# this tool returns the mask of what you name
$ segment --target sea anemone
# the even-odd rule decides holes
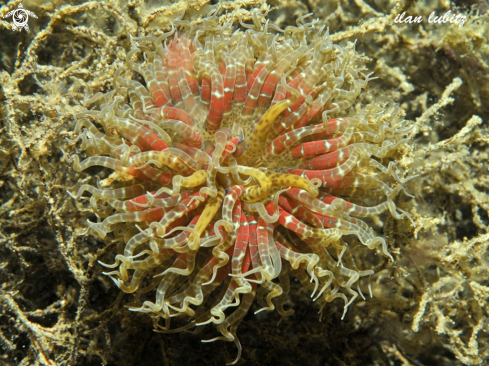
[[[122,244],[113,264],[101,264],[114,270],[106,273],[123,292],[147,294],[147,300],[129,310],[152,314],[157,331],[171,331],[170,320],[178,316],[186,321],[177,331],[213,323],[222,335],[211,340],[235,341],[240,359],[241,346],[236,335],[237,327],[257,296],[263,310],[276,310],[284,317],[293,312],[282,307],[289,290],[289,275],[298,278],[321,308],[338,297],[344,301],[344,312],[361,292],[360,279],[374,274],[372,269],[358,269],[354,251],[360,247],[377,250],[392,261],[384,238],[376,235],[366,222],[358,218],[376,216],[388,210],[395,219],[412,218],[396,206],[393,199],[404,187],[391,158],[399,149],[407,130],[396,106],[385,101],[353,106],[372,79],[353,43],[333,44],[325,27],[317,28],[317,21],[306,22],[307,16],[299,17],[296,24],[283,30],[272,24],[259,12],[254,13],[252,25],[240,21],[241,29],[235,30],[231,23],[219,24],[218,9],[214,9],[198,26],[178,18],[168,32],[152,37],[132,38],[133,49],[127,54],[126,67],[117,70],[113,79],[113,90],[105,94],[98,93],[85,102],[100,106],[78,114],[75,134],[89,157],[82,161],[74,154],[71,159],[77,172],[97,165],[116,171],[98,187],[83,184],[74,197],[78,200],[86,191],[91,194],[90,203],[100,222],[90,224],[87,231]]]

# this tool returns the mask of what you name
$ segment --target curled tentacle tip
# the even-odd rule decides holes
[[[71,197],[76,200],[80,198],[76,195],[72,193],[68,190],[65,190],[67,194]]]

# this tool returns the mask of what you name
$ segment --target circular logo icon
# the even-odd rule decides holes
[[[29,15],[35,18],[38,18],[35,14],[30,11],[23,8],[22,3],[18,4],[18,9],[13,10],[6,14],[3,18],[4,19],[9,17],[12,16],[13,22],[12,30],[22,30],[24,27],[27,32],[29,30],[28,21]]]

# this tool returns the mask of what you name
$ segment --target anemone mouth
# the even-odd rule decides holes
[[[382,237],[377,236],[360,217],[376,216],[388,210],[395,219],[411,218],[408,213],[397,208],[392,198],[403,188],[392,159],[386,168],[382,163],[399,149],[405,134],[397,107],[388,103],[375,103],[350,111],[370,79],[352,42],[341,47],[332,43],[327,32],[301,17],[296,26],[281,30],[261,21],[261,14],[255,13],[253,24],[240,23],[246,30],[234,30],[230,24],[219,25],[216,9],[196,27],[180,19],[170,31],[159,36],[132,39],[137,46],[127,54],[126,69],[118,69],[114,77],[114,91],[87,98],[86,103],[98,103],[99,109],[79,113],[75,131],[89,157],[82,161],[75,154],[72,158],[76,172],[95,165],[111,168],[115,173],[105,189],[83,184],[74,197],[78,199],[87,191],[91,193],[90,204],[100,221],[89,225],[89,232],[123,243],[123,252],[115,256],[115,264],[102,264],[115,270],[106,273],[123,292],[155,293],[156,301],[146,301],[130,310],[149,313],[166,321],[165,326],[157,325],[158,331],[170,331],[170,319],[186,315],[189,323],[179,330],[214,323],[222,336],[210,340],[234,341],[241,353],[235,330],[253,302],[257,291],[262,310],[276,310],[285,317],[293,311],[282,308],[289,288],[289,275],[297,277],[321,306],[339,297],[345,302],[345,311],[361,292],[360,279],[374,273],[355,262],[355,248],[380,249],[384,256],[393,260]],[[138,74],[145,82],[124,78],[126,70]],[[142,55],[143,62],[133,61],[136,55]],[[103,125],[103,133],[94,123]]]

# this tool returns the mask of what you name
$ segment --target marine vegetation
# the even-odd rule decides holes
[[[205,341],[233,341],[238,349],[237,363],[241,354],[241,346],[236,334],[238,326],[256,298],[262,308],[257,311],[275,310],[284,318],[294,311],[284,308],[292,277],[299,279],[323,312],[328,302],[338,299],[344,302],[344,312],[364,290],[372,293],[368,279],[375,271],[364,266],[357,254],[368,252],[392,261],[385,238],[376,234],[368,223],[386,210],[396,219],[411,219],[408,213],[395,206],[394,200],[408,179],[399,178],[395,159],[409,130],[398,107],[388,100],[367,101],[362,95],[372,77],[352,42],[333,44],[327,29],[305,15],[297,19],[296,25],[280,29],[255,10],[252,23],[243,23],[238,30],[230,23],[218,23],[219,8],[214,8],[200,25],[192,25],[181,17],[164,34],[130,39],[134,48],[127,54],[125,67],[117,69],[111,92],[94,94],[84,102],[92,108],[76,115],[75,142],[80,142],[88,157],[81,161],[76,154],[70,158],[77,172],[97,165],[114,171],[112,175],[95,186],[84,184],[72,196],[78,200],[90,192],[90,204],[99,221],[88,225],[87,232],[117,243],[120,248],[112,263],[100,263],[108,269],[106,273],[123,292],[141,294],[141,304],[130,307],[131,311],[147,313],[154,318],[156,330],[162,332],[181,331],[213,323],[221,335]]]

